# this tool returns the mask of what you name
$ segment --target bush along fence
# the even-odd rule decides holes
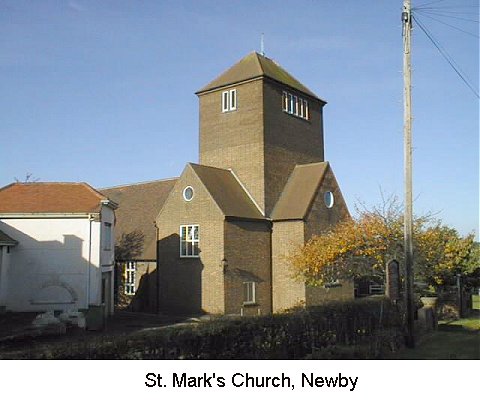
[[[78,359],[304,359],[308,358],[329,359],[363,359],[380,358],[386,354],[397,350],[404,343],[400,311],[385,298],[377,298],[329,304],[305,310],[270,316],[256,317],[226,318],[193,324],[178,325],[129,335],[112,337],[106,336],[92,340],[51,347],[41,353],[31,354],[35,358]]]

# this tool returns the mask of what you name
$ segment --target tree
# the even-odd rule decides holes
[[[134,230],[128,233],[123,233],[119,240],[117,242],[115,246],[115,258],[120,261],[132,259],[138,256],[143,252],[144,242],[144,233],[139,230]]]
[[[357,217],[339,223],[323,234],[313,237],[304,245],[298,248],[290,258],[297,276],[314,285],[321,285],[339,279],[346,279],[384,277],[384,267],[390,260],[397,259],[401,264],[403,260],[403,210],[396,197],[391,196],[385,199],[382,204],[369,209],[365,206],[357,207]],[[415,263],[414,267],[416,278],[435,286],[449,284],[454,281],[456,273],[473,274],[479,267],[479,251],[476,252],[472,234],[462,238],[454,229],[444,225],[430,214],[414,218],[414,241]]]
[[[419,231],[417,235],[417,274],[427,284],[435,287],[455,284],[455,275],[460,274],[468,277],[475,273],[476,269],[480,268],[478,246],[475,245],[473,233],[462,238],[455,229],[441,224]]]

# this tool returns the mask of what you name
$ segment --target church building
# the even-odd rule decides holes
[[[302,305],[315,305],[329,300],[354,298],[353,283],[344,282],[328,287],[312,287],[296,279],[287,258],[294,248],[350,215],[330,165],[324,158],[323,107],[327,104],[275,62],[253,51],[196,93],[199,99],[199,163],[187,163],[179,178],[172,181],[155,218],[156,236],[156,270],[150,279],[149,304],[156,303],[156,310],[167,313],[191,313],[202,312],[216,314],[263,315]],[[102,192],[120,204],[116,217],[121,225],[122,201],[114,196],[119,189],[111,188]]]

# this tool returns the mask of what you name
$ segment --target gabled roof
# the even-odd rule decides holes
[[[232,217],[252,219],[266,219],[264,217],[252,199],[242,186],[230,169],[228,170],[196,164],[190,163],[189,164],[221,210],[226,217]]]
[[[328,162],[315,163],[302,165],[297,165],[290,176],[284,189],[272,212],[271,217],[272,220],[299,220],[305,218],[315,197],[317,191],[329,167]]]
[[[115,236],[117,240],[121,238],[123,234],[127,234],[137,230],[143,233],[144,237],[143,253],[134,258],[140,260],[156,260],[156,230],[154,224],[157,215],[176,182],[176,178],[168,179],[128,185],[102,189],[101,192],[119,204],[116,214]]]
[[[85,183],[34,182],[36,183],[17,183],[11,184],[0,189],[0,214],[9,213],[21,214],[26,213],[92,213],[100,211],[102,202],[109,202],[109,199]],[[111,204],[113,208],[116,206]]]
[[[235,84],[244,81],[260,77],[267,77],[322,101],[321,99],[301,83],[273,60],[254,52],[253,51],[230,68],[197,92],[196,94],[200,94],[204,92],[220,88],[224,86]]]
[[[17,244],[17,241],[13,239],[1,230],[0,231],[0,246],[13,246]]]

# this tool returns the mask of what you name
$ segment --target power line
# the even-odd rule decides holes
[[[437,3],[445,1],[443,0],[437,0],[435,1],[434,1],[427,3],[422,4],[417,7],[420,7],[428,5]],[[414,9],[415,8],[411,9],[414,10]]]
[[[471,10],[459,11],[452,11],[452,8],[457,10],[457,7],[417,7],[412,10],[416,11],[421,10],[442,12],[454,14],[460,14],[477,15],[478,13]],[[476,5],[475,8],[479,8]]]
[[[453,69],[456,73],[473,93],[474,93],[477,98],[480,98],[480,97],[477,91],[468,81],[464,76],[460,70],[460,68],[453,59],[447,52],[446,50],[442,48],[440,44],[434,39],[432,35],[428,30],[419,20],[415,15],[412,15],[413,20],[414,20],[441,54]]]
[[[443,13],[438,12],[426,11],[422,10],[423,13],[427,13],[432,15],[441,16],[446,18],[450,18],[467,21],[477,23],[480,21],[477,19],[472,19],[461,17],[450,15]]]
[[[477,38],[480,38],[480,36],[474,33],[467,31],[464,30],[458,27],[447,23],[431,16],[423,13],[419,11],[416,12],[422,14],[422,16],[429,18],[445,25],[455,29],[459,31]]]

